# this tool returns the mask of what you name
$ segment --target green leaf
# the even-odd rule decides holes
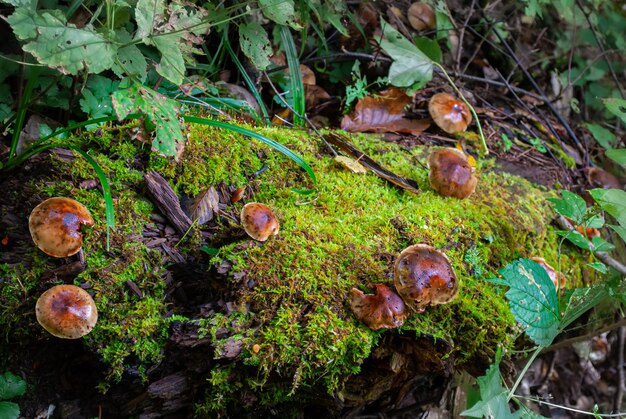
[[[571,230],[573,231],[557,231],[556,233],[570,241],[575,245],[583,249],[588,250],[592,250],[591,243],[589,240],[577,231]]]
[[[5,419],[18,419],[20,414],[20,410],[18,405],[16,403],[4,401],[0,401],[0,418]]]
[[[27,383],[20,377],[15,375],[10,372],[6,372],[2,375],[0,375],[0,400],[6,400],[11,399],[15,397],[22,396],[26,391],[27,387]]]
[[[111,94],[116,91],[119,85],[119,81],[114,81],[101,75],[93,75],[87,82],[86,87],[83,91],[83,97],[79,101],[82,110],[92,118],[97,118],[113,114]]]
[[[601,262],[592,262],[585,265],[604,274],[606,274],[608,270],[605,264]]]
[[[606,300],[609,294],[604,286],[596,286],[591,288],[578,288],[572,291],[567,302],[566,306],[563,311],[563,316],[561,320],[560,329],[562,330],[577,319],[586,312],[597,305],[602,301]]]
[[[4,121],[13,115],[14,113],[9,105],[2,103],[0,103],[0,122]]]
[[[554,210],[561,215],[572,220],[577,225],[583,225],[585,214],[587,211],[587,207],[583,198],[576,194],[565,190],[561,191],[563,199],[555,198],[548,198],[548,200],[554,204]]]
[[[250,59],[252,63],[257,69],[264,70],[271,64],[269,57],[273,54],[272,48],[266,31],[258,22],[250,22],[239,26],[239,37],[240,47],[243,53]]]
[[[626,167],[626,149],[622,148],[623,149],[610,149],[606,151],[606,155],[611,159],[620,165],[624,167]]]
[[[601,100],[609,112],[621,119],[622,123],[626,124],[626,100],[617,98],[606,98]]]
[[[589,191],[594,199],[602,208],[605,211],[617,219],[617,220],[622,227],[626,227],[626,191],[615,189],[593,189]]]
[[[185,66],[178,35],[168,35],[162,36],[153,37],[151,41],[154,44],[161,54],[161,60],[155,67],[158,73],[176,85],[182,84],[185,73]]]
[[[13,14],[7,18],[16,35],[22,40],[31,41],[24,45],[23,50],[32,54],[41,63],[57,69],[65,74],[77,74],[81,71],[87,70],[91,73],[99,73],[108,69],[113,65],[117,47],[102,35],[98,33],[89,25],[79,29],[75,25],[67,23],[65,16],[58,10],[36,12],[21,8],[17,8]]]
[[[616,232],[621,238],[625,243],[626,241],[626,228],[621,226],[615,225],[607,225]]]
[[[411,42],[381,18],[381,26],[383,29],[383,36],[380,42],[381,48],[394,60],[389,70],[389,83],[398,87],[407,87],[411,86],[415,88],[421,87],[432,79],[433,65],[432,61]]]
[[[428,37],[417,37],[413,40],[418,49],[422,52],[432,61],[437,63],[441,63],[442,59],[442,52],[437,41]]]
[[[259,0],[258,2],[264,16],[276,23],[280,25],[288,25],[297,30],[301,29],[301,27],[296,21],[296,14],[293,0]]]
[[[611,131],[601,126],[596,124],[587,123],[583,124],[589,131],[597,142],[605,149],[609,149],[614,147],[617,141],[615,134]]]
[[[151,35],[157,22],[164,20],[165,4],[164,0],[138,0],[135,10],[135,16],[138,28],[135,37],[138,39],[143,39]]]
[[[594,251],[597,252],[607,252],[612,250],[616,247],[601,237],[592,237],[591,241],[594,247]]]
[[[118,77],[122,78],[128,76],[136,79],[143,83],[146,79],[147,75],[147,61],[139,48],[135,45],[132,44],[118,49],[117,54],[117,59],[112,67],[112,69]],[[124,44],[131,42],[132,39],[126,30],[122,29],[116,31],[116,41]]]
[[[506,293],[512,313],[525,330],[526,334],[538,345],[546,347],[550,345],[558,333],[560,318],[558,306],[558,301],[554,285],[543,267],[533,261],[526,259],[518,259],[499,271],[506,281],[496,282],[507,284],[510,288]]]
[[[29,9],[35,9],[37,4],[37,0],[2,0],[1,2],[6,3],[12,5],[16,7],[25,7]]]

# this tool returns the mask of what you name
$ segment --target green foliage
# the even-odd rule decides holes
[[[242,51],[258,69],[265,70],[271,63],[269,58],[273,53],[271,45],[266,31],[258,22],[250,22],[240,25],[239,30],[239,37],[240,47]]]
[[[15,375],[10,372],[4,372],[6,373],[0,376],[0,418],[7,419],[17,419],[20,415],[20,410],[18,404],[7,401],[7,400],[24,395],[27,388],[27,383],[20,377]]]

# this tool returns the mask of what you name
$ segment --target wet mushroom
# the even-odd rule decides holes
[[[468,107],[464,102],[447,93],[437,93],[430,98],[428,108],[430,114],[437,126],[447,133],[452,134],[465,131],[472,120],[472,116]]]
[[[411,26],[415,29],[419,31],[430,30],[435,28],[436,24],[436,20],[435,13],[433,9],[429,4],[421,2],[414,2],[409,8],[407,12],[407,17]]]
[[[427,244],[416,244],[408,247],[402,251],[395,261],[394,272],[394,284],[399,294],[408,306],[419,312],[424,311],[425,307],[449,303],[458,294],[458,281],[448,257],[442,252]]]
[[[442,195],[461,199],[470,196],[475,190],[477,183],[477,178],[474,173],[475,169],[469,162],[465,154],[460,150],[453,148],[445,148],[432,152],[429,156],[428,160],[429,172],[429,182],[432,188]]]
[[[83,289],[74,285],[63,284],[54,286],[43,293],[36,302],[36,317],[41,326],[54,336],[66,339],[77,339],[89,333],[96,324],[98,316],[97,309],[94,301],[90,295]]]
[[[279,222],[269,207],[260,203],[252,202],[245,205],[244,206],[241,212],[241,224],[248,235],[255,240],[261,241],[265,241],[272,235],[277,235],[279,232]]]
[[[79,202],[70,198],[54,197],[42,202],[34,208],[29,217],[29,229],[33,240],[37,247],[47,254],[54,257],[67,257],[75,254],[81,249],[83,238],[80,229],[81,225],[94,226],[94,221],[88,210]]]
[[[557,273],[555,269],[545,261],[545,259],[541,257],[531,257],[530,260],[534,261],[544,268],[544,269],[557,290],[565,287],[566,283],[566,279],[564,275],[560,272],[558,274],[558,282],[557,279]]]
[[[365,294],[358,289],[354,288],[350,289],[350,306],[355,315],[358,320],[363,322],[373,330],[378,330],[382,328],[395,328],[402,325],[407,316],[407,308],[401,297],[385,284],[372,284],[375,289],[375,294]]]

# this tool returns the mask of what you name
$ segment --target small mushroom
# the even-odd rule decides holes
[[[472,120],[472,116],[468,107],[464,102],[447,93],[437,93],[431,97],[428,107],[430,114],[437,126],[447,133],[452,134],[465,131]]]
[[[418,312],[424,311],[425,307],[449,303],[458,294],[458,281],[448,257],[442,252],[427,244],[416,244],[408,247],[400,253],[395,262],[394,271],[394,284],[398,292],[406,304]]]
[[[414,2],[409,8],[407,12],[407,17],[411,26],[415,29],[419,31],[430,30],[435,28],[436,24],[436,20],[435,13],[433,9],[429,4],[421,2]]]
[[[563,289],[566,284],[566,279],[564,275],[560,272],[558,274],[558,282],[557,279],[557,273],[555,269],[545,261],[545,259],[541,257],[531,257],[530,260],[534,261],[544,268],[549,277],[553,283],[556,289]]]
[[[66,257],[76,254],[82,246],[83,238],[80,229],[81,225],[94,226],[94,221],[88,210],[79,202],[70,198],[54,197],[42,202],[34,208],[29,217],[29,229],[33,240],[37,247],[47,254],[54,257]]]
[[[265,241],[272,235],[277,235],[279,232],[279,224],[277,219],[269,207],[260,203],[252,202],[245,205],[244,206],[241,212],[241,224],[248,235],[252,238],[259,241]]]
[[[98,316],[97,309],[94,301],[90,295],[83,289],[74,285],[63,284],[54,286],[43,293],[36,302],[36,317],[41,326],[54,336],[67,339],[77,339],[89,333],[96,324]]]
[[[461,199],[470,196],[475,190],[477,183],[477,178],[474,173],[475,169],[469,162],[465,154],[460,150],[453,148],[445,148],[432,152],[429,156],[428,160],[429,170],[429,183],[433,189],[442,195]]]
[[[395,328],[402,325],[407,316],[407,308],[401,297],[385,284],[372,284],[375,289],[375,294],[365,294],[357,288],[350,289],[350,304],[353,312],[358,320],[362,321],[373,330],[378,330],[382,328]]]

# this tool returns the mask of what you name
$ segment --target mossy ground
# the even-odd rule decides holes
[[[234,186],[249,185],[256,194],[247,200],[264,202],[273,208],[281,223],[280,234],[263,244],[244,239],[221,246],[219,254],[206,262],[214,265],[227,263],[230,267],[226,287],[232,291],[234,312],[211,314],[200,320],[205,332],[217,337],[216,330],[228,330],[228,337],[214,338],[215,357],[229,340],[241,341],[244,349],[236,362],[259,370],[254,377],[239,377],[240,383],[265,395],[264,403],[287,398],[299,388],[322,387],[330,391],[340,390],[343,379],[357,371],[384,333],[400,333],[406,336],[427,335],[451,344],[449,355],[459,367],[490,355],[498,344],[510,348],[518,332],[503,295],[484,280],[514,258],[541,255],[551,263],[557,260],[557,237],[549,223],[552,214],[545,198],[551,194],[515,176],[490,172],[488,161],[479,162],[480,181],[476,193],[464,201],[438,196],[427,186],[426,148],[405,149],[372,136],[354,136],[355,144],[393,172],[417,180],[424,192],[417,195],[395,188],[371,173],[356,175],[337,165],[313,136],[294,130],[266,129],[256,130],[291,148],[311,164],[318,178],[315,185],[297,165],[262,143],[225,131],[192,125],[186,150],[178,163],[153,154],[144,166],[149,151],[127,139],[128,133],[118,130],[84,137],[78,141],[87,142],[112,182],[117,218],[110,251],[105,248],[104,207],[100,191],[77,188],[80,181],[96,178],[90,166],[80,158],[69,162],[54,161],[57,171],[52,179],[38,179],[30,186],[41,199],[62,194],[80,200],[91,210],[98,225],[84,237],[87,268],[73,282],[90,285],[100,312],[99,326],[83,340],[111,366],[111,378],[117,378],[132,365],[141,372],[161,358],[173,316],[166,318],[167,306],[161,254],[138,241],[154,207],[142,193],[142,174],[149,167],[165,175],[178,193],[192,196],[221,181]],[[401,250],[414,243],[426,243],[446,251],[460,280],[460,293],[453,302],[415,314],[398,330],[373,332],[353,318],[347,299],[350,288],[380,282],[391,283],[394,259]],[[33,307],[39,290],[38,275],[57,264],[33,247],[29,252],[28,264],[0,267],[0,303],[3,312],[0,327],[9,336],[44,336],[28,307]],[[207,404],[199,406],[199,412],[224,408],[240,387],[230,384],[233,366],[215,367],[208,380]],[[581,269],[575,257],[564,256],[560,260],[572,285],[579,281]],[[271,388],[263,387],[269,376],[283,377],[283,384]],[[224,210],[237,215],[244,202],[238,202]],[[313,188],[312,195],[301,195],[292,189]],[[128,285],[129,280],[143,292],[140,298]],[[249,176],[266,164],[268,169],[256,177]],[[30,205],[20,214],[26,219]],[[19,317],[10,313],[31,314]]]

